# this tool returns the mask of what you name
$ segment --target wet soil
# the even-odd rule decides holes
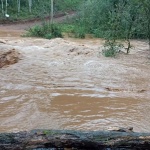
[[[1,48],[0,53],[0,68],[5,67],[5,66],[13,64],[18,62],[19,58],[19,54],[15,49],[7,50],[8,49],[2,50]]]
[[[144,41],[132,40],[133,47],[130,54],[121,53],[115,58],[107,58],[101,55],[103,40],[99,39],[86,39],[82,40],[69,38],[48,40],[37,38],[27,38],[19,37],[20,33],[25,32],[24,29],[20,29],[15,26],[9,30],[4,30],[7,26],[0,28],[0,49],[14,49],[22,55],[22,59],[16,63],[7,67],[0,69],[0,132],[7,132],[33,129],[37,128],[42,129],[65,129],[88,130],[99,130],[111,126],[120,126],[124,127],[129,126],[134,126],[134,131],[143,132],[150,132],[150,76],[150,53],[148,50],[148,44]]]

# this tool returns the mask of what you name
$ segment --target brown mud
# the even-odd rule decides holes
[[[145,41],[132,40],[133,47],[129,55],[122,53],[115,58],[107,58],[102,55],[102,45],[104,41],[100,39],[89,39],[89,38],[81,40],[67,37],[63,39],[57,38],[58,39],[49,40],[37,38],[27,38],[19,37],[20,34],[26,31],[19,25],[8,25],[6,26],[0,26],[0,49],[14,49],[19,52],[23,58],[16,63],[0,69],[0,132],[6,132],[36,129],[64,129],[87,130],[100,130],[110,126],[120,126],[124,127],[129,126],[134,126],[134,131],[143,132],[150,132],[150,63],[148,45]],[[23,25],[28,27],[28,23]]]
[[[17,63],[19,59],[19,53],[14,49],[10,49],[12,50],[0,50],[0,68],[4,67],[5,66]]]

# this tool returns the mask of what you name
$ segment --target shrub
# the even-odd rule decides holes
[[[80,28],[76,28],[75,31],[75,37],[77,38],[81,38],[81,39],[85,38],[85,31],[83,27],[78,27]]]
[[[52,39],[53,37],[51,33],[47,33],[49,34],[44,35],[44,38],[48,39]]]
[[[121,49],[121,48],[125,47],[121,44],[116,42],[117,41],[107,40],[104,44],[104,49],[103,47],[102,54],[106,57],[115,57],[116,55]]]
[[[60,32],[62,32],[60,28],[56,25],[52,24],[51,26],[50,24],[50,28],[51,34],[53,38],[58,37],[62,37],[62,33]]]
[[[27,35],[30,36],[39,37],[43,37],[44,35],[44,34],[41,27],[37,25],[29,29]]]
[[[29,29],[27,34],[25,35],[27,36],[38,37],[42,37],[48,39],[59,37],[62,37],[61,29],[56,25],[54,24],[50,25],[47,23],[43,23],[42,26],[40,26],[38,25]]]

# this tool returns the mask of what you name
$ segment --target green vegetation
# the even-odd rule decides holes
[[[78,20],[77,21],[78,25],[84,27],[86,33],[90,33],[95,35],[97,37],[109,37],[122,38],[126,38],[129,36],[132,38],[147,38],[147,35],[148,21],[150,17],[146,16],[150,14],[150,1],[148,0],[143,1],[141,0],[104,0],[106,1],[100,0],[96,0],[92,1],[88,0],[86,4],[81,7],[81,9]],[[147,14],[146,12],[147,9]]]
[[[137,38],[144,39],[148,39],[150,46],[150,0],[89,0],[54,0],[54,14],[60,11],[65,12],[70,10],[74,10],[78,11],[76,18],[71,19],[64,23],[52,25],[44,23],[42,26],[36,26],[29,30],[28,36],[44,37],[50,39],[56,37],[62,37],[62,32],[66,32],[71,35],[78,38],[85,38],[86,34],[91,34],[96,37],[106,39],[106,43],[104,45],[103,54],[106,56],[115,56],[118,52],[118,51],[124,47],[126,49],[127,55],[130,51],[131,47],[130,39]],[[10,14],[9,19],[23,19],[27,18],[40,17],[44,19],[44,17],[50,15],[51,4],[49,0],[43,0],[45,1],[37,0],[21,0],[23,1],[17,0],[1,0],[0,6],[2,7],[1,18],[5,18],[6,13]],[[124,46],[116,42],[120,39],[126,41],[127,44]],[[6,1],[8,1],[8,5],[4,5]]]
[[[102,51],[102,54],[106,57],[115,57],[118,52],[119,54],[120,49],[124,48],[123,44],[119,43],[115,41],[110,40],[106,40],[105,44],[104,42],[104,47]]]
[[[38,18],[43,18],[50,15],[51,7],[51,1],[49,0],[1,0],[0,3],[1,12],[0,13],[0,20],[7,20],[12,21],[29,19]],[[78,5],[83,1],[81,0],[54,0],[54,14],[58,12],[64,12],[74,10],[76,10]],[[9,18],[6,17],[6,14],[9,14]]]
[[[74,23],[74,26],[78,29],[73,31],[79,35],[92,34],[96,37],[101,38],[105,38],[106,42],[104,46],[104,55],[107,56],[114,56],[118,50],[118,48],[120,49],[123,47],[116,41],[119,39],[125,40],[127,44],[125,47],[127,54],[130,52],[131,45],[130,40],[134,38],[147,39],[149,40],[149,46],[150,44],[150,1],[148,0],[97,0],[91,1],[93,0],[88,0],[81,6],[80,11],[78,17]]]
[[[114,56],[123,48],[127,49],[126,50],[127,54],[129,53],[132,46],[131,47],[130,39],[135,38],[149,39],[149,46],[150,44],[150,18],[148,14],[150,14],[150,1],[148,0],[104,0],[106,1],[100,0],[88,0],[81,4],[79,8],[79,12],[76,18],[71,20],[67,23],[59,24],[60,32],[66,32],[71,33],[75,36],[73,37],[81,38],[85,38],[86,33],[87,34],[91,34],[99,38],[105,38],[106,40],[105,44],[104,45],[103,54],[108,57],[110,56]],[[126,41],[127,45],[125,46],[116,42],[121,39],[125,41]]]
[[[48,39],[50,39],[58,37],[62,37],[62,32],[60,28],[56,25],[55,24],[43,23],[42,26],[38,26],[38,25],[34,27],[29,29],[27,34],[24,36],[42,37]]]
[[[68,23],[66,22],[57,24],[58,27],[59,25],[59,27],[63,33],[69,33],[67,34],[71,37],[78,38],[85,38],[86,33],[85,32],[84,28],[79,26],[72,21]],[[74,17],[73,19],[75,19]]]

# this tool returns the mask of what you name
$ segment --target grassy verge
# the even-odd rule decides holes
[[[73,23],[60,23],[51,25],[48,23],[44,22],[41,26],[39,25],[37,25],[29,29],[25,36],[30,37],[28,36],[35,37],[40,37],[48,39],[59,37],[63,37],[63,33],[67,33],[70,37],[77,38],[85,38],[86,34],[83,27],[79,27],[77,24]]]

